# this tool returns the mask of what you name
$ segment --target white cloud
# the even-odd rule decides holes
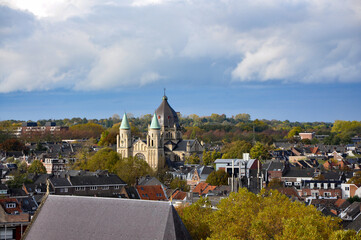
[[[361,82],[361,37],[359,33],[361,5],[357,0],[336,1],[316,0],[308,1],[294,0],[244,1],[232,0],[222,1],[190,0],[186,1],[170,0],[110,0],[106,1],[94,0],[58,0],[50,1],[0,0],[0,92],[44,90],[62,88],[85,90],[110,89],[149,84],[159,81],[194,81],[198,75],[212,74],[219,70],[220,84],[226,80],[236,82],[262,82],[267,81],[319,83],[338,82]],[[194,78],[187,80],[190,75]]]

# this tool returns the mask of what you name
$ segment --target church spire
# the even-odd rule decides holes
[[[160,125],[157,119],[157,117],[155,113],[154,113],[152,121],[150,127],[152,129],[160,129]]]
[[[130,129],[130,127],[126,113],[124,113],[122,121],[120,128],[121,129]]]

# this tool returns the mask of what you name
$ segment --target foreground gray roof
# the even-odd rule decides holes
[[[25,239],[29,240],[48,239],[58,240],[63,239],[75,239],[79,240],[98,239],[106,240],[115,239],[192,239],[182,222],[174,207],[167,202],[135,200],[125,199],[88,197],[49,195],[45,202],[39,210],[34,222],[30,225]]]

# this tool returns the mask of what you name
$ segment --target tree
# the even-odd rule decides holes
[[[100,125],[95,123],[89,122],[87,123],[86,123],[75,125],[70,127],[69,130],[71,133],[73,138],[99,138],[104,130],[104,128]],[[85,119],[81,121],[83,122],[87,122],[87,120]]]
[[[287,136],[290,140],[291,139],[295,137],[293,136],[300,134],[298,133],[302,132],[302,128],[300,127],[293,127],[289,132]]]
[[[234,159],[238,158],[239,159],[243,159],[243,153],[249,153],[252,147],[252,145],[248,142],[243,140],[241,141],[236,141],[229,144],[226,144],[224,148],[222,150],[223,154],[222,157],[224,159]]]
[[[242,114],[237,114],[234,118],[234,119],[239,121],[246,122],[250,121],[250,115],[245,113],[240,113]]]
[[[7,139],[1,144],[0,145],[0,149],[4,150],[5,151],[21,151],[25,150],[25,146],[22,142],[17,139]]]
[[[127,158],[124,158],[115,165],[115,173],[123,180],[130,185],[134,185],[140,177],[148,175],[153,175],[154,173],[153,171],[146,161],[142,159],[140,159],[136,157],[131,157]]]
[[[46,169],[42,162],[38,160],[34,160],[31,164],[28,169],[28,173],[43,174],[47,173]]]
[[[250,153],[251,158],[253,158],[261,160],[266,160],[271,158],[271,156],[266,148],[262,143],[258,142],[251,148]]]
[[[194,153],[188,157],[186,157],[185,163],[188,164],[198,164],[200,163],[200,159],[198,155],[195,153]]]
[[[219,170],[211,172],[208,177],[207,176],[206,182],[213,186],[227,185],[228,184],[228,180],[229,174],[227,173],[223,170],[219,169]]]
[[[189,184],[188,186],[186,180],[182,180],[178,178],[174,178],[171,182],[170,184],[170,188],[173,189],[179,189],[183,191],[188,192],[190,189]]]
[[[182,220],[187,229],[194,240],[203,239],[207,239],[210,234],[210,230],[209,219],[212,214],[212,211],[210,201],[206,198],[201,197],[199,200],[191,205],[187,206],[184,205],[176,208],[176,209]]]
[[[280,179],[276,178],[272,178],[274,179],[271,179],[267,186],[267,188],[271,189],[275,189],[282,188],[283,186],[283,184]]]
[[[357,195],[354,196],[349,198],[346,200],[350,203],[357,202],[361,202],[361,198]]]
[[[84,166],[84,168],[91,171],[102,170],[107,170],[110,172],[114,172],[115,170],[115,166],[121,159],[119,154],[112,149],[110,148],[103,148],[97,152],[87,161],[86,166]]]
[[[293,202],[286,196],[275,190],[267,191],[263,189],[259,194],[255,194],[242,187],[238,193],[232,193],[226,198],[221,200],[217,207],[217,211],[209,211],[209,207],[206,206],[202,208],[202,202],[180,209],[180,215],[192,237],[196,239],[278,239],[282,240],[291,239],[322,239],[327,240],[336,231],[340,229],[340,219],[325,216],[313,206],[307,206],[298,202]]]
[[[359,185],[361,184],[361,172],[359,171],[357,172],[355,172],[353,177],[346,183],[349,183]]]
[[[215,160],[221,158],[221,153],[216,151],[217,150],[209,151],[204,150],[203,152],[202,159],[203,165],[205,165],[205,166],[213,164]]]
[[[330,237],[330,240],[360,240],[361,238],[361,233],[358,233],[354,230],[338,230],[333,232]]]

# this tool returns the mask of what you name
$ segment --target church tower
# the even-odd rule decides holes
[[[163,168],[165,164],[165,158],[163,140],[164,142],[163,137],[161,133],[161,128],[159,122],[158,122],[156,114],[154,114],[153,117],[151,124],[149,127],[147,138],[147,145],[148,151],[147,161],[151,168],[156,169]]]
[[[123,117],[119,131],[119,135],[117,135],[117,152],[121,154],[123,158],[127,158],[130,156],[132,156],[131,150],[132,146],[131,135],[131,130],[128,119],[127,120],[127,115],[124,113]]]
[[[162,99],[162,101],[161,105],[157,108],[156,113],[157,118],[159,121],[161,129],[162,135],[163,133],[165,143],[168,141],[173,141],[171,142],[178,143],[181,139],[182,141],[182,135],[181,128],[177,114],[171,106],[169,105],[167,96],[165,94]]]

